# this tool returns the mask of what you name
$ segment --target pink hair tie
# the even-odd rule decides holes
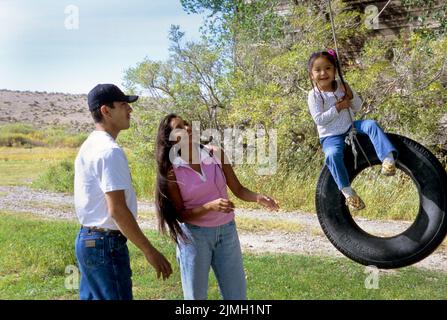
[[[331,49],[327,51],[329,55],[333,56],[334,59],[337,60],[337,56],[335,51]]]

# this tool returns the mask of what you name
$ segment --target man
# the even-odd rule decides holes
[[[127,159],[123,151],[115,141],[120,131],[129,128],[132,109],[129,104],[136,101],[139,97],[125,95],[117,86],[110,84],[99,84],[88,93],[88,103],[96,128],[85,141],[81,147],[75,161],[74,196],[76,212],[81,224],[81,229],[76,240],[76,254],[81,273],[80,300],[102,299],[113,300],[129,300],[133,298],[129,255],[126,243],[127,239],[134,243],[144,254],[147,260],[155,269],[158,277],[168,278],[172,272],[170,263],[147,239],[136,222],[137,208],[136,196],[133,188]]]

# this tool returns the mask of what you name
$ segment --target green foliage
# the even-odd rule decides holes
[[[223,110],[227,107],[228,94],[224,85],[224,77],[226,70],[226,60],[221,60],[221,48],[212,46],[206,39],[199,43],[183,42],[183,34],[176,25],[171,27],[170,38],[172,42],[170,59],[165,62],[158,62],[147,60],[140,63],[134,68],[130,68],[126,73],[127,86],[142,93],[148,93],[156,98],[156,103],[148,112],[158,111],[179,113],[191,121],[196,120],[209,126],[215,124],[215,109]]]
[[[33,187],[38,188],[46,189],[58,192],[64,192],[73,193],[74,179],[74,167],[73,160],[62,160],[56,164],[52,165],[39,176],[33,183]]]
[[[170,29],[171,55],[168,61],[161,62],[146,60],[126,72],[128,88],[152,94],[156,101],[148,107],[135,109],[135,115],[140,121],[128,131],[126,142],[139,164],[134,164],[135,172],[144,172],[150,164],[158,122],[166,112],[176,112],[190,121],[200,120],[201,129],[214,128],[221,130],[228,128],[277,130],[278,170],[274,177],[252,177],[257,174],[255,167],[246,165],[237,168],[239,175],[251,174],[243,183],[254,190],[270,192],[282,201],[284,207],[313,210],[312,189],[324,161],[314,123],[308,112],[307,95],[311,87],[306,63],[312,52],[334,46],[330,24],[327,18],[327,1],[307,1],[291,4],[289,12],[278,14],[276,1],[208,1],[190,0],[181,2],[187,12],[208,12],[212,22],[204,25],[202,41],[184,43],[184,34],[176,25]],[[439,143],[439,120],[447,110],[445,74],[446,67],[447,37],[441,34],[435,37],[427,37],[421,32],[406,34],[385,42],[379,38],[370,37],[361,13],[347,10],[343,1],[332,1],[335,14],[336,31],[346,80],[364,99],[363,115],[378,120],[385,130],[409,136],[434,150]],[[362,40],[365,44],[355,62],[344,59],[344,53],[351,45],[353,39]],[[154,183],[141,178],[144,194],[150,193],[148,183]],[[297,200],[298,189],[306,194],[307,200]],[[401,216],[400,210],[392,210],[395,217]],[[374,195],[365,195],[366,199],[374,199]]]
[[[429,38],[433,38],[447,33],[447,3],[442,0],[401,0],[404,7],[409,11],[414,10],[412,11],[419,10],[417,16],[413,15],[409,15],[408,18],[411,23],[416,23],[422,26],[417,32],[423,36]],[[437,25],[437,28],[434,29],[429,26],[433,24]]]
[[[267,42],[283,34],[285,20],[277,14],[275,10],[280,2],[279,0],[258,0],[254,1],[238,0],[181,0],[182,5],[186,12],[191,13],[207,13],[207,18],[202,29],[204,36],[213,43],[218,43],[222,45],[230,44],[232,47],[234,41],[239,41],[243,38],[250,39],[261,39]]]
[[[226,128],[277,130],[278,170],[274,176],[258,176],[257,165],[236,165],[235,170],[243,185],[252,190],[267,193],[278,199],[284,209],[314,211],[314,191],[318,174],[323,164],[323,157],[313,121],[308,113],[307,96],[310,85],[307,68],[308,57],[316,50],[333,46],[330,25],[325,16],[328,4],[323,1],[294,5],[288,15],[272,18],[272,7],[261,0],[254,9],[245,4],[236,11],[228,7],[219,7],[224,18],[221,22],[227,24],[226,34],[213,34],[219,41],[214,41],[206,36],[198,42],[184,42],[184,33],[175,25],[170,29],[171,55],[169,60],[163,62],[146,59],[126,72],[127,88],[139,93],[148,93],[153,97],[140,99],[134,106],[131,128],[119,134],[118,142],[126,147],[135,188],[139,198],[152,199],[155,185],[155,141],[159,122],[167,112],[176,112],[190,121],[199,120],[203,129],[216,128],[222,130]],[[371,118],[377,119],[385,130],[406,135],[433,149],[439,142],[438,122],[447,109],[447,94],[443,72],[446,66],[447,36],[428,38],[418,32],[387,42],[373,37],[366,41],[356,63],[344,60],[345,77],[352,87],[361,94],[365,102],[363,111]],[[338,38],[342,53],[352,38],[365,36],[366,30],[360,14],[346,10],[342,1],[333,1]],[[387,185],[380,185],[386,194],[401,196],[398,201],[410,204],[401,207],[388,208],[386,217],[407,218],[408,213],[416,211],[409,200],[414,197],[409,193],[398,190],[410,190],[407,180],[401,179]],[[67,192],[72,188],[72,169],[65,163],[48,169],[36,184]],[[273,22],[277,28],[287,27],[285,33],[278,33],[276,37],[264,37],[262,27],[255,32],[248,26],[257,21],[262,26]],[[368,184],[370,180],[366,178],[356,184],[366,202],[372,204],[378,203],[376,194],[369,192]],[[32,135],[32,128],[20,127],[10,131],[17,134]],[[370,212],[361,213],[368,217],[384,217],[373,204]],[[236,200],[238,207],[259,206]],[[203,7],[205,2],[189,1]],[[230,5],[230,2],[222,1],[221,5]],[[260,15],[264,8],[268,14]],[[244,15],[234,16],[243,11]]]
[[[0,146],[17,147],[23,146],[30,147],[40,147],[44,146],[55,147],[79,147],[86,138],[86,134],[81,133],[73,133],[62,127],[55,127],[37,128],[28,124],[17,123],[15,124],[8,124],[0,126]]]
[[[181,4],[186,12],[191,13],[202,13],[206,9],[211,11],[212,13],[221,12],[228,10],[234,10],[234,6],[239,1],[217,0],[180,0]]]
[[[355,89],[361,93],[365,103],[365,110],[378,120],[387,131],[396,132],[413,138],[430,147],[436,145],[439,140],[439,121],[446,112],[447,108],[447,93],[442,78],[442,71],[446,67],[447,59],[447,36],[434,39],[428,39],[414,32],[408,40],[402,37],[386,44],[379,40],[368,41],[362,52],[360,68],[350,70],[345,76]]]

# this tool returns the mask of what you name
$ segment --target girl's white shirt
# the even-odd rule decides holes
[[[360,110],[362,104],[362,100],[355,91],[351,89],[353,93],[353,99],[351,100],[352,106],[350,109],[344,109],[339,112],[336,109],[336,104],[338,99],[342,98],[345,94],[342,88],[341,80],[337,80],[337,89],[333,92],[319,91],[317,87],[309,91],[308,98],[308,102],[309,110],[313,119],[317,126],[318,133],[320,138],[343,134],[347,132],[352,123],[350,118],[354,119],[354,114]]]

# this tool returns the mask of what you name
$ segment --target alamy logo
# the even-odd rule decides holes
[[[65,278],[65,288],[68,290],[77,290],[79,289],[79,285],[80,273],[78,267],[73,265],[67,265],[65,269],[65,274],[67,275]]]
[[[67,7],[66,5],[64,12],[66,16],[64,23],[65,28],[68,30],[78,30],[79,28],[79,7],[74,5],[68,5]]]
[[[379,269],[375,266],[367,266],[364,271],[364,273],[368,275],[365,280],[364,283],[366,289],[379,289]]]
[[[365,20],[365,24],[368,29],[379,29],[379,15],[378,17],[379,12],[378,7],[374,5],[368,5],[367,7],[366,5],[365,12],[366,17]]]
[[[222,145],[225,153],[226,159],[220,159],[221,154],[218,151],[215,155],[221,163],[230,164],[258,164],[257,173],[260,175],[272,175],[276,173],[277,169],[277,132],[273,129],[267,130],[263,129],[251,130],[253,129],[242,130],[235,128],[228,128],[223,131],[223,137],[221,132],[215,129],[207,129],[202,132],[200,130],[200,122],[193,120],[191,128],[191,135],[184,129],[173,129],[169,137],[170,141],[178,141],[170,148],[169,157],[172,164],[181,151],[181,156],[188,160],[189,154],[189,144],[191,139],[193,144],[199,144],[202,137],[211,141],[210,145],[221,147]],[[193,164],[200,163],[197,159],[193,159]]]

